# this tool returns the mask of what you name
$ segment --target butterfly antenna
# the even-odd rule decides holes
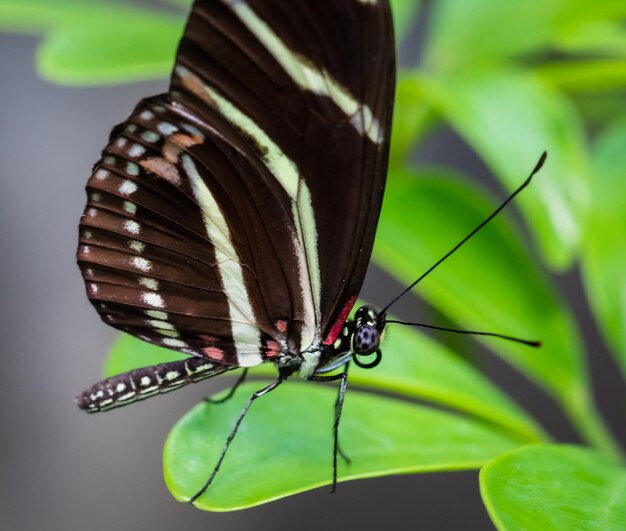
[[[461,334],[477,335],[482,336],[494,337],[518,343],[537,348],[543,346],[540,341],[527,340],[506,335],[495,333],[455,329],[413,322],[407,322],[395,320],[387,320],[384,322],[394,324],[414,326],[443,331]]]
[[[474,235],[478,232],[487,224],[504,208],[529,184],[536,173],[542,168],[548,153],[544,151],[534,169],[525,181],[493,212],[482,222],[464,238],[405,289],[381,310],[380,314],[384,316],[390,307],[407,293],[412,290],[415,286],[455,252]]]

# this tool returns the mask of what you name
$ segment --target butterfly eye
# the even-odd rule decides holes
[[[352,348],[353,352],[358,355],[369,355],[375,352],[380,347],[380,334],[376,328],[367,324],[358,327],[355,332],[353,337]]]

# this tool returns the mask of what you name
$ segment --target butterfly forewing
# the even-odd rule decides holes
[[[316,342],[332,340],[361,286],[371,251],[385,180],[394,79],[393,34],[387,1],[338,0],[330,2],[286,2],[275,0],[201,0],[195,3],[178,52],[169,94],[142,101],[127,122],[116,129],[88,184],[88,204],[82,220],[78,256],[89,296],[105,321],[147,341],[229,365],[254,365],[286,351],[298,353]]]

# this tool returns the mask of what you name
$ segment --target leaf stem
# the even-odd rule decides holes
[[[585,442],[606,454],[616,458],[623,462],[626,461],[626,456],[622,448],[605,422],[588,391],[583,388],[576,388],[566,396],[564,402],[564,408],[566,413],[577,430]]]

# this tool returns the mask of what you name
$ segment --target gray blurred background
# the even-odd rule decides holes
[[[172,425],[195,403],[230,380],[210,381],[106,415],[87,416],[73,405],[74,395],[100,378],[102,363],[116,332],[101,323],[84,294],[83,283],[74,259],[78,221],[84,207],[84,184],[113,126],[124,119],[140,98],[166,90],[166,82],[91,89],[71,89],[48,85],[37,78],[32,67],[36,38],[0,35],[0,221],[1,225],[0,328],[1,347],[0,530],[129,530],[210,529],[225,530],[402,529],[492,529],[478,492],[477,473],[429,474],[375,479],[341,484],[334,497],[325,488],[238,513],[205,513],[173,500],[162,479],[161,456],[163,443]],[[599,405],[624,442],[624,404],[615,402],[621,382],[587,312],[576,272],[559,280],[577,315],[593,357],[592,368]],[[469,340],[467,349],[477,364],[563,440],[576,441],[575,435],[552,403],[540,391]],[[495,191],[501,193],[477,158],[451,133],[443,131],[427,142],[415,156],[418,163],[446,163],[478,178]],[[363,297],[377,304],[387,303],[388,293],[399,287],[372,266],[366,280]],[[434,323],[439,316],[415,299],[406,298],[396,311],[406,317],[425,316]]]

